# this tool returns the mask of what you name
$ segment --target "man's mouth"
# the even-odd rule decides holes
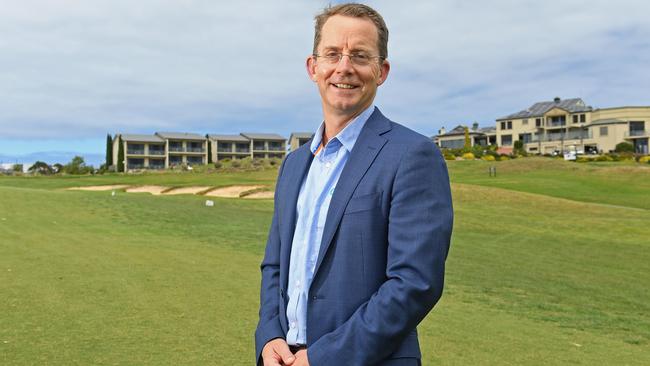
[[[353,89],[357,88],[357,86],[349,84],[341,83],[334,83],[336,84],[331,84],[333,85],[337,88],[342,89]]]

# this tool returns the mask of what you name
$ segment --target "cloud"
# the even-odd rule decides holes
[[[2,1],[0,16],[0,139],[77,139],[100,138],[108,132],[152,133],[161,129],[207,133],[227,133],[251,130],[278,132],[288,136],[291,131],[315,129],[320,117],[320,103],[314,87],[305,75],[304,60],[311,50],[313,15],[328,2],[285,1],[277,2],[258,0],[241,3],[220,1],[54,1]],[[534,102],[558,97],[581,97],[592,106],[649,105],[650,74],[646,65],[650,63],[650,25],[647,21],[650,5],[642,1],[490,1],[398,1],[369,1],[384,15],[391,33],[389,51],[392,68],[388,82],[381,88],[376,102],[388,116],[426,134],[433,134],[441,126],[473,121],[491,125],[495,118],[526,108]]]

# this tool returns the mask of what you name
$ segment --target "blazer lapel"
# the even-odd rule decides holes
[[[280,281],[282,288],[286,291],[288,276],[289,263],[293,237],[296,225],[296,209],[297,201],[301,186],[305,176],[309,169],[313,156],[309,148],[310,141],[296,151],[292,164],[284,169],[287,175],[286,179],[284,179],[286,190],[282,196],[284,201],[275,203],[281,205],[278,217],[281,243],[281,250],[280,265],[282,270],[280,272],[281,276]]]
[[[387,140],[380,135],[390,130],[390,123],[380,112],[377,107],[362,129],[348,160],[342,172],[337,184],[331,200],[323,231],[323,235],[316,265],[314,272],[315,277],[325,256],[340,222],[344,211],[354,191],[379,152]]]

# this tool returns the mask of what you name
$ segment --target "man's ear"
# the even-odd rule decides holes
[[[390,64],[388,60],[383,60],[382,64],[380,66],[380,74],[378,79],[377,80],[377,84],[378,86],[383,84],[386,80],[390,71]]]
[[[315,59],[314,57],[310,55],[306,60],[306,69],[309,76],[311,80],[315,82],[317,81],[316,68],[316,64]]]

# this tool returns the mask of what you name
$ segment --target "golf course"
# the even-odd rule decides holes
[[[124,188],[94,191],[69,189],[94,186],[228,187],[238,185],[274,188],[278,167],[257,171],[169,172],[75,176],[0,176],[0,365],[254,365],[254,334],[258,312],[261,263],[273,209],[273,199],[206,197],[207,187],[198,194],[170,194],[128,193]],[[578,163],[539,157],[496,162],[476,161],[447,161],[452,183],[455,222],[442,299],[418,327],[423,365],[649,365],[650,353],[650,165],[631,162]],[[496,176],[489,176],[488,167],[496,167]]]

